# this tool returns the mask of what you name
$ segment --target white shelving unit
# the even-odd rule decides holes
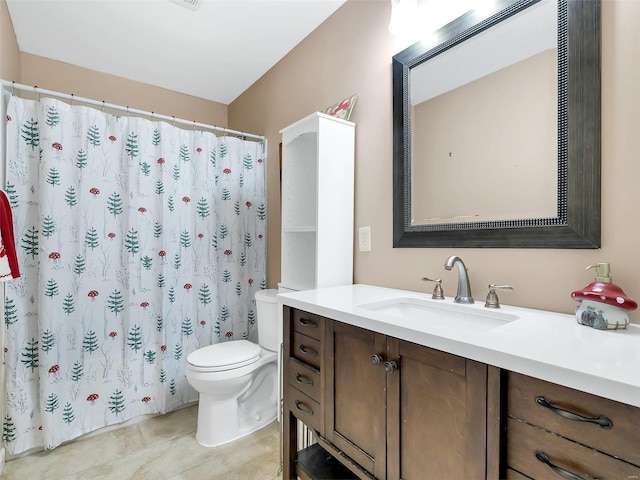
[[[315,113],[281,130],[282,140],[282,238],[281,289],[302,290],[348,284],[353,282],[354,160],[355,124],[320,113]]]

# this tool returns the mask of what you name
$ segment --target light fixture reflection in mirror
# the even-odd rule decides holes
[[[415,23],[417,7],[417,0],[391,0],[391,16],[388,28],[390,32],[395,35],[410,33],[416,28]]]

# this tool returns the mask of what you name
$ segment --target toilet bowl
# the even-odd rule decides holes
[[[186,377],[192,387],[199,393],[198,416],[196,439],[203,446],[212,447],[226,443],[253,432],[272,422],[277,417],[278,393],[278,368],[277,364],[279,343],[278,336],[278,306],[276,298],[277,290],[260,290],[255,295],[257,311],[258,337],[259,345],[245,340],[229,341],[200,348],[187,356]]]

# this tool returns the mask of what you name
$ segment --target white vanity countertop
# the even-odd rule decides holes
[[[412,298],[434,302],[429,294],[365,285],[349,285],[345,286],[278,294],[278,298],[283,304],[418,344],[618,401],[640,407],[640,325],[631,324],[625,330],[603,331],[580,325],[576,321],[574,316],[538,310],[503,305],[498,311],[484,308],[484,300],[464,307],[485,315],[487,310],[516,315],[521,318],[487,330],[478,332],[450,328],[432,321],[404,320],[385,313],[360,307],[365,304],[398,298]],[[453,303],[453,299],[448,297],[438,302]],[[567,295],[569,303],[574,301]]]

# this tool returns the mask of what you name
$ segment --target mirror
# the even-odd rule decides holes
[[[394,247],[506,247],[529,248],[600,248],[600,42],[599,3],[576,0],[500,0],[492,13],[468,12],[436,32],[437,44],[418,42],[393,57],[394,187]]]

